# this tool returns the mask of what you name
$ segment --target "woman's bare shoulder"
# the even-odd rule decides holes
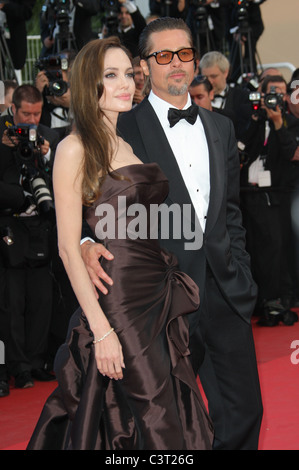
[[[55,157],[55,163],[64,164],[68,164],[72,162],[76,165],[82,161],[84,152],[82,144],[78,136],[74,134],[70,134],[61,141],[60,142],[57,147]]]

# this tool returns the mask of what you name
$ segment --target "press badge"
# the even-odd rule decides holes
[[[258,179],[257,183],[259,187],[267,187],[271,186],[271,172],[268,170],[263,170],[265,171],[260,171],[258,174]]]
[[[250,165],[248,175],[248,181],[249,183],[258,185],[260,187],[267,187],[271,186],[271,173],[269,170],[265,170],[264,167],[264,161],[260,156]]]

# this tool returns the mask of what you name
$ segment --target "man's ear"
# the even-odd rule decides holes
[[[140,65],[142,69],[145,76],[149,76],[150,72],[149,73],[149,68],[146,60],[142,59],[140,62]]]
[[[14,103],[12,103],[11,108],[13,115],[17,114],[16,113],[16,108]]]

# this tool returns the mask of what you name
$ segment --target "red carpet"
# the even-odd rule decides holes
[[[271,328],[257,326],[254,320],[253,327],[264,407],[264,415],[261,432],[259,450],[299,450],[299,435],[298,431],[299,415],[299,322],[290,327],[282,325]],[[44,383],[36,381],[33,388],[22,390],[11,388],[10,396],[0,399],[0,450],[21,450],[25,449],[46,398],[56,386],[56,382]],[[296,349],[292,349],[291,345],[293,341],[297,341]]]
[[[298,432],[299,414],[299,322],[291,326],[278,326],[271,328],[259,327],[254,325],[254,333],[263,401],[264,407],[264,415],[261,432],[259,449],[264,450],[299,450],[299,436]],[[294,350],[291,346],[294,341],[298,343]]]

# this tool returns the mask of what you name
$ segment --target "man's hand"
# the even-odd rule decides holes
[[[292,159],[290,160],[293,161],[299,161],[299,145],[296,150]]]
[[[267,108],[265,105],[265,109],[267,113],[268,118],[273,122],[275,129],[275,130],[279,130],[283,125],[283,119],[281,111],[278,105],[275,110],[273,109]]]
[[[49,81],[44,70],[40,71],[39,71],[35,79],[35,85],[42,94],[45,86],[49,86]]]
[[[134,97],[133,98],[133,102],[139,104],[144,98],[144,96],[141,90],[137,89],[135,89]]]
[[[113,260],[114,258],[112,254],[101,244],[97,243],[94,243],[90,241],[85,241],[81,246],[81,255],[84,262],[90,278],[94,286],[98,288],[105,296],[108,292],[108,290],[103,284],[100,280],[101,279],[108,284],[112,286],[113,282],[112,279],[107,275],[101,266],[99,260],[101,256],[108,260]],[[98,299],[98,294],[96,291],[96,295]]]
[[[50,149],[50,144],[45,138],[43,142],[40,146],[40,150],[42,155],[45,156],[48,152]]]
[[[47,100],[53,105],[57,107],[70,108],[70,101],[71,95],[69,86],[67,90],[63,95],[59,96],[47,96]]]
[[[51,36],[49,36],[44,39],[44,46],[48,49],[49,49],[54,45],[54,41],[55,41],[53,37]]]
[[[18,144],[19,142],[17,137],[15,136],[10,136],[8,135],[8,131],[9,130],[5,129],[2,136],[2,144],[3,144],[12,148],[15,148]]]

